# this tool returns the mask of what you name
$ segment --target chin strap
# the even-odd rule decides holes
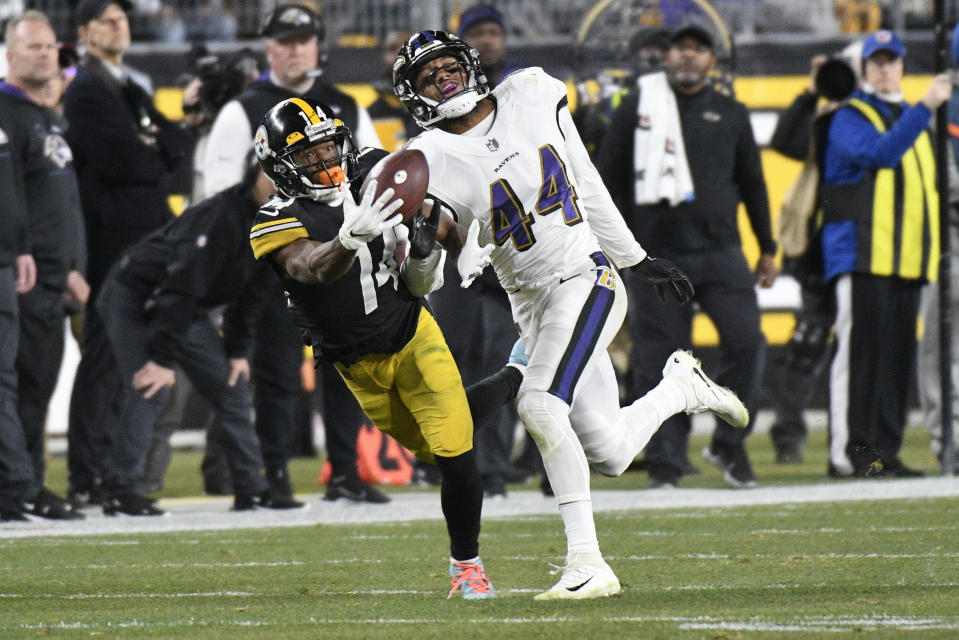
[[[437,105],[436,110],[438,115],[446,119],[455,119],[466,115],[478,104],[480,97],[476,89],[472,89],[463,92]]]

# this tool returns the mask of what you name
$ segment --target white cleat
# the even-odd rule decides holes
[[[574,554],[567,562],[559,581],[550,589],[535,596],[534,600],[540,601],[555,600],[588,599],[611,596],[620,593],[622,589],[617,577],[607,563],[599,556],[595,554]]]
[[[684,350],[678,350],[671,354],[663,371],[663,377],[675,376],[688,382],[692,389],[693,399],[687,401],[686,414],[692,414],[710,411],[735,428],[745,428],[749,421],[749,412],[734,392],[713,382],[702,370],[700,361]]]

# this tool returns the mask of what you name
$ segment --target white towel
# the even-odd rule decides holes
[[[653,204],[665,199],[672,206],[694,199],[694,188],[685,151],[676,99],[663,71],[639,77],[640,98],[638,104],[638,120],[634,135],[634,161],[635,181],[634,196],[636,204]]]

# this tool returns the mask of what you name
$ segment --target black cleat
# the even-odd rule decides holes
[[[160,516],[166,513],[156,506],[156,501],[136,493],[126,493],[118,496],[111,497],[104,500],[103,507],[103,513],[107,516]]]
[[[22,503],[21,508],[24,514],[51,520],[80,520],[85,519],[85,515],[75,509],[72,503],[58,496],[48,489],[44,487],[35,498]]]
[[[273,494],[269,488],[257,495],[237,494],[234,500],[233,511],[251,511],[263,509],[278,510],[285,510],[302,509],[307,506],[304,502],[298,501],[291,496]]]
[[[358,476],[340,476],[330,480],[324,497],[324,501],[335,501],[341,498],[356,502],[367,502],[377,504],[390,503],[390,498],[373,487],[362,482]]]

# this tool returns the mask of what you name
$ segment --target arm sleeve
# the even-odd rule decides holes
[[[7,204],[14,217],[13,221],[15,232],[17,256],[29,254],[33,252],[29,229],[29,219],[27,211],[25,182],[22,169],[24,156],[23,141],[18,137],[10,138],[10,149],[11,153],[9,157],[10,175],[12,182],[9,196],[4,192],[3,197],[9,199]]]
[[[846,107],[838,111],[832,121],[829,133],[829,145],[850,163],[862,169],[893,168],[899,163],[903,155],[915,142],[918,137],[928,125],[932,114],[925,106],[920,103],[906,109],[899,118],[887,132],[881,134],[855,107]]]
[[[204,181],[204,196],[208,197],[241,181],[244,171],[244,162],[252,147],[252,129],[242,105],[236,100],[229,102],[223,107],[213,123],[208,137],[205,156],[203,163]]]
[[[236,300],[225,308],[223,322],[223,331],[224,347],[228,358],[248,358],[253,341],[255,322],[263,303],[265,292],[270,290],[271,285],[266,279],[276,278],[265,263],[258,263],[258,267]]]
[[[815,116],[818,99],[818,95],[803,91],[780,116],[770,142],[771,147],[785,156],[798,160],[805,160],[810,150],[812,123]]]
[[[596,153],[596,166],[612,198],[621,211],[627,211],[632,205],[634,184],[633,183],[633,132],[636,122],[636,116],[639,96],[638,92],[632,92],[624,98],[613,114]]]
[[[78,200],[76,209],[71,211],[67,217],[65,233],[65,240],[67,247],[68,265],[71,270],[77,271],[86,277],[87,271],[87,249],[85,227],[80,209]]]
[[[558,108],[558,123],[566,142],[566,149],[570,162],[578,197],[585,213],[588,224],[599,241],[601,247],[619,268],[626,268],[643,260],[647,254],[632,234],[591,161],[573,122],[572,117],[565,105],[561,104]]]
[[[410,292],[417,297],[422,297],[441,288],[444,283],[444,267],[446,255],[446,250],[435,249],[423,259],[415,259],[409,256],[402,263],[400,272]]]
[[[753,230],[763,254],[775,255],[777,248],[772,233],[769,201],[759,153],[748,114],[744,106],[737,105],[740,111],[740,132],[737,140],[736,155],[735,180]]]

